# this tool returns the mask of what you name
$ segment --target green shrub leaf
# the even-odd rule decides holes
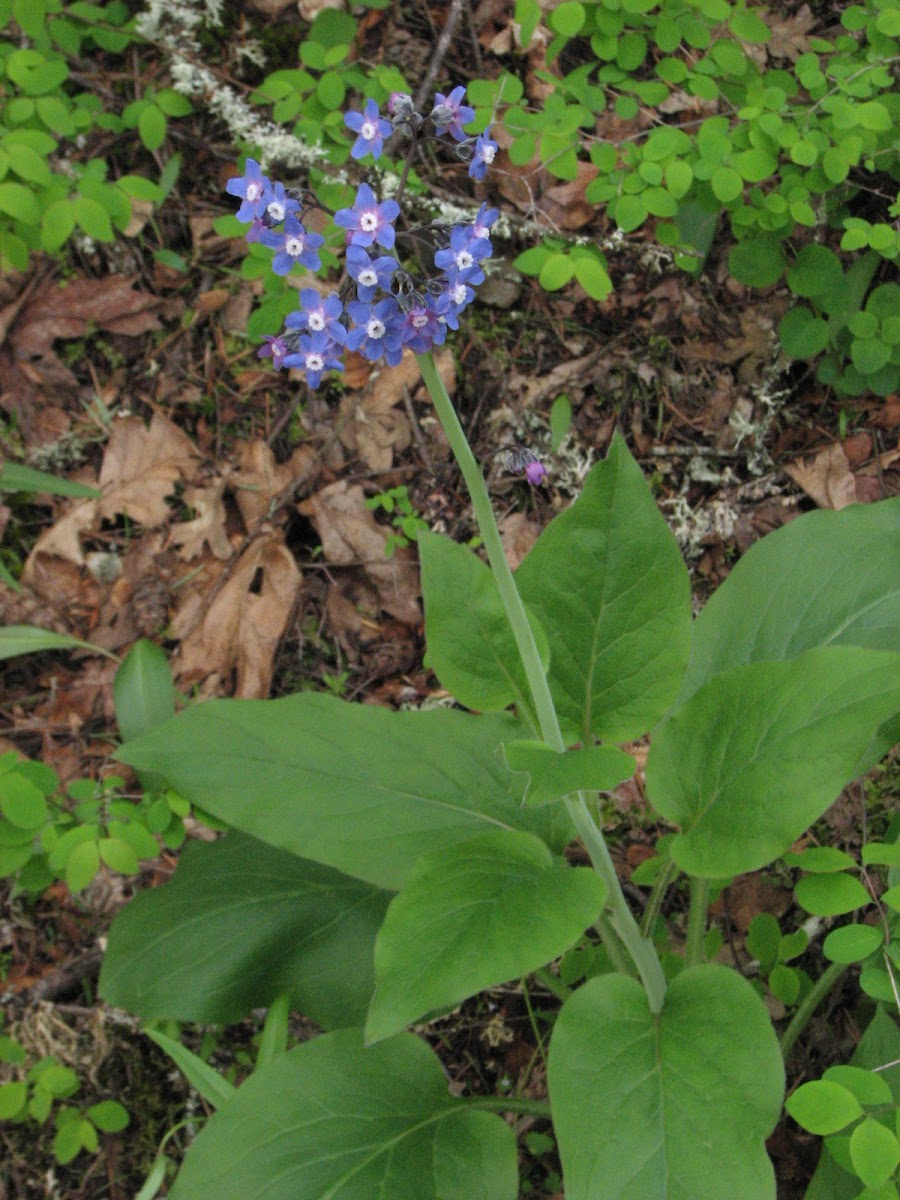
[[[830,1081],[819,1080],[803,1084],[792,1093],[785,1103],[786,1110],[804,1129],[821,1136],[838,1132],[862,1115],[862,1108],[855,1096],[840,1084]]]
[[[721,673],[699,690],[657,730],[647,762],[647,793],[655,809],[682,828],[671,844],[671,857],[688,873],[716,879],[758,869],[782,854],[855,776],[858,763],[880,725],[895,714],[900,703],[900,655],[848,646],[831,646],[807,652],[791,661],[753,663]],[[838,878],[834,876],[809,876],[803,883]]]
[[[534,835],[498,830],[419,860],[399,895],[391,903],[375,946],[376,990],[365,1027],[368,1042],[388,1038],[432,1010],[453,1007],[473,994],[530,973],[568,950],[602,911],[607,889],[590,868],[570,868],[563,859],[554,857]]]
[[[255,1008],[269,1006],[280,993],[290,992],[292,1006],[327,1029],[362,1024],[374,987],[372,960],[375,937],[391,896],[386,892],[233,831],[215,843],[191,842],[185,847],[172,880],[163,887],[139,893],[114,921],[101,973],[100,992],[109,1003],[147,1018],[226,1024],[241,1020]]]
[[[765,1007],[748,982],[722,966],[700,966],[681,972],[669,986],[661,1015],[653,1016],[639,982],[617,974],[591,979],[566,1002],[554,1028],[549,1056],[548,1081],[568,1200],[732,1200],[739,1195],[761,1200],[775,1200],[775,1181],[763,1141],[778,1122],[784,1079],[781,1055]]]
[[[449,1095],[442,1065],[423,1042],[409,1033],[364,1049],[360,1031],[332,1032],[298,1046],[251,1076],[232,1099],[212,1117],[192,1144],[169,1197],[176,1200],[323,1200],[328,1196],[359,1200],[422,1200],[425,1196],[453,1200],[514,1200],[518,1192],[516,1143],[513,1130],[494,1114],[470,1110]]]
[[[488,828],[523,828],[544,836],[555,849],[568,842],[571,829],[555,810],[523,810],[520,793],[500,754],[501,743],[526,736],[526,728],[510,717],[489,715],[477,717],[454,711],[399,712],[344,702],[328,695],[304,693],[273,701],[213,701],[195,706],[118,750],[117,757],[137,768],[159,771],[177,792],[229,824],[264,841],[383,887],[399,889],[419,855],[467,840]]]
[[[842,872],[834,875],[813,875],[805,877],[798,881],[795,887],[795,897],[798,904],[808,912],[823,916],[843,915],[872,903],[872,898],[870,894],[857,878]]]
[[[690,647],[690,583],[678,546],[623,438],[616,436],[605,460],[595,465],[586,479],[582,496],[546,528],[517,571],[517,580],[524,600],[540,619],[550,645],[549,679],[558,710],[578,737],[589,742],[591,734],[618,742],[639,736],[663,715],[677,692]]]

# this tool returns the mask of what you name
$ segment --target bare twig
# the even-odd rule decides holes
[[[451,0],[445,24],[437,43],[427,70],[417,90],[415,97],[415,109],[421,110],[427,95],[436,80],[453,39],[462,14],[465,0]]]

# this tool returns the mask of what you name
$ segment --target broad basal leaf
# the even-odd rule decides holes
[[[877,503],[850,506],[838,511],[818,511],[805,514],[754,544],[737,564],[695,621],[691,660],[678,698],[683,702],[715,674],[746,662],[789,659],[816,647],[839,643],[900,652],[900,496]]]
[[[113,691],[117,722],[123,739],[135,738],[171,718],[175,710],[175,694],[168,660],[163,650],[150,640],[143,638],[134,643],[116,673]]]
[[[678,546],[623,438],[616,436],[605,461],[598,463],[586,478],[582,496],[547,527],[521,565],[516,577],[523,598],[541,622],[550,644],[550,682],[559,714],[572,735],[588,742],[590,733],[612,741],[624,741],[643,734],[666,712],[677,693],[690,651],[690,583]]]
[[[566,816],[556,810],[526,810],[503,759],[501,743],[522,737],[526,728],[510,717],[495,715],[477,717],[454,711],[402,712],[348,703],[327,695],[305,693],[273,701],[225,700],[198,705],[123,747],[116,756],[137,768],[159,771],[177,791],[227,823],[268,843],[388,889],[399,889],[419,855],[452,845],[490,829],[530,829],[558,850],[572,835]]]
[[[616,747],[590,746],[558,752],[544,743],[533,741],[508,743],[505,748],[506,758],[511,770],[528,774],[530,778],[524,799],[526,805],[540,805],[550,803],[577,791],[608,791],[633,775],[635,768],[635,760]]]
[[[438,535],[425,532],[418,537],[429,663],[443,684],[464,706],[481,711],[501,711],[514,702],[527,714],[532,709],[531,698],[515,640],[490,568],[466,547]],[[531,624],[546,667],[549,655],[546,637],[536,620]]]
[[[516,1145],[512,1129],[497,1115],[471,1110],[448,1094],[446,1077],[438,1060],[423,1042],[408,1033],[364,1050],[360,1031],[350,1030],[323,1035],[299,1046],[249,1078],[234,1097],[210,1119],[190,1148],[170,1196],[172,1200],[355,1200],[513,1200],[518,1194]]]
[[[392,900],[375,946],[376,989],[366,1026],[367,1041],[388,1037],[433,1010],[454,1005],[487,988],[530,973],[568,950],[602,911],[607,888],[590,868],[571,868],[563,859],[553,857],[542,842],[528,833],[493,831],[419,860],[400,893]]]
[[[735,972],[720,966],[702,966],[685,970],[670,983],[661,1015],[653,1016],[640,983],[619,974],[593,978],[565,1003],[553,1032],[549,1056],[548,1079],[554,1123],[563,1166],[566,1200],[775,1200],[775,1179],[763,1143],[779,1118],[785,1077],[778,1045],[765,1007],[750,985]]]
[[[143,1017],[222,1024],[238,1021],[256,1007],[268,1007],[279,994],[289,992],[294,1007],[327,1029],[362,1024],[374,988],[373,943],[391,896],[387,892],[233,831],[219,842],[187,844],[171,883],[139,894],[115,917],[100,979],[100,992],[109,1003]]]
[[[670,845],[671,856],[686,873],[716,879],[758,869],[778,857],[833,801],[854,776],[860,756],[878,727],[900,708],[900,655],[846,646],[812,650],[791,661],[758,663],[737,667],[714,677],[656,731],[647,764],[647,795],[659,813],[682,828]]]

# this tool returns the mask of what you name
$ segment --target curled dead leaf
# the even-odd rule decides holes
[[[810,459],[798,459],[783,469],[821,508],[840,509],[858,501],[856,482],[850,470],[847,456],[839,442],[823,449]]]

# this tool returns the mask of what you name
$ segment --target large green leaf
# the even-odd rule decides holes
[[[98,498],[102,493],[97,489],[71,480],[34,469],[21,464],[8,462],[0,466],[0,491],[8,491],[28,493],[46,493],[56,495],[87,498]]]
[[[190,708],[162,726],[124,746],[116,756],[138,769],[160,771],[177,791],[227,823],[266,842],[385,888],[399,889],[418,857],[495,828],[531,830],[558,850],[571,838],[571,828],[559,805],[543,810],[523,809],[515,779],[504,763],[501,744],[524,736],[527,728],[509,716],[474,716],[455,711],[401,712],[349,703],[327,695],[305,693],[273,701],[214,701]]]
[[[661,1015],[653,1016],[640,983],[619,974],[593,978],[564,1004],[553,1033],[549,1055],[548,1078],[554,1124],[563,1165],[566,1200],[775,1200],[775,1180],[763,1143],[779,1118],[785,1077],[780,1052],[766,1009],[748,982],[728,968],[710,965],[687,969],[670,983]]]
[[[528,974],[567,951],[599,915],[606,897],[606,887],[590,868],[570,868],[564,859],[553,857],[542,842],[530,834],[496,830],[419,860],[401,892],[393,899],[376,940],[375,967],[377,985],[366,1026],[367,1041],[388,1038],[430,1011],[455,1005],[485,989]]]
[[[580,499],[550,523],[520,566],[516,578],[522,595],[545,629],[550,647],[550,682],[557,708],[572,737],[588,742],[591,734],[617,742],[641,735],[663,716],[676,696],[689,655],[691,615],[689,578],[676,542],[623,438],[616,436],[605,459],[591,470]]]
[[[109,1003],[145,1018],[163,1018],[219,1024],[238,1021],[256,1007],[268,1007],[280,993],[289,992],[294,1006],[327,1029],[362,1024],[374,987],[373,948],[391,894],[236,832],[214,843],[191,843],[185,848],[173,879],[165,886],[138,894],[117,916],[112,926],[100,980],[100,992]]]
[[[851,506],[839,511],[818,511],[805,514],[756,543],[747,551],[703,609],[695,623],[691,658],[678,700],[683,702],[714,675],[735,666],[756,661],[790,659],[818,646],[845,644],[900,652],[900,496],[877,503]]]
[[[501,711],[514,702],[524,714],[532,711],[529,689],[511,628],[490,568],[466,547],[433,533],[423,533],[418,537],[429,663],[442,683],[466,707],[482,711]],[[531,623],[547,669],[549,654],[546,637],[536,620]]]
[[[512,1129],[497,1115],[472,1110],[448,1094],[446,1078],[438,1060],[421,1040],[407,1033],[364,1050],[360,1031],[346,1030],[318,1037],[295,1048],[249,1078],[231,1101],[211,1118],[192,1145],[169,1197],[175,1200],[369,1200],[515,1200],[518,1191],[516,1146]]]
[[[689,874],[716,879],[755,870],[776,859],[820,815],[854,777],[860,757],[878,727],[900,708],[900,655],[848,646],[832,646],[810,651],[788,662],[762,662],[736,667],[714,677],[656,731],[648,759],[646,779],[648,799],[665,818],[682,826],[669,848],[673,859]]]
[[[113,659],[117,657],[104,648],[79,639],[41,628],[23,625],[13,625],[0,629],[0,660],[11,658],[20,655],[52,650],[75,649],[86,650]]]
[[[523,802],[527,805],[540,805],[554,802],[576,791],[609,791],[633,775],[636,760],[614,746],[586,746],[559,752],[544,743],[536,741],[507,743],[505,748],[506,758],[511,770],[526,773],[529,781]]]

